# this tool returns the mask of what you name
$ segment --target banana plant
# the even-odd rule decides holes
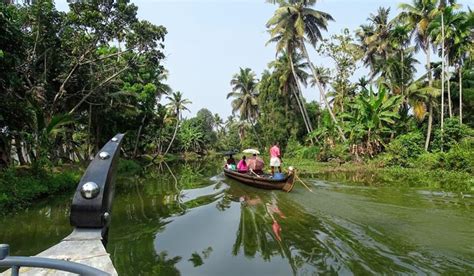
[[[341,116],[347,124],[346,129],[349,133],[349,138],[352,144],[357,146],[356,153],[359,153],[372,155],[383,148],[384,140],[391,132],[391,128],[399,117],[398,110],[402,101],[402,96],[388,94],[385,88],[381,86],[376,94],[372,88],[365,90],[356,97],[350,105],[350,111],[342,114]]]

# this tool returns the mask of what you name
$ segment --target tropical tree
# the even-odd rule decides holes
[[[350,95],[351,97],[355,89],[355,85],[350,82],[350,79],[357,68],[357,63],[363,54],[355,43],[353,38],[348,29],[344,29],[341,34],[332,35],[330,39],[325,39],[319,47],[317,51],[321,54],[331,58],[335,64],[335,68],[330,73],[335,76],[333,78],[329,73],[329,81],[334,91],[328,95],[333,96],[333,109],[336,111],[344,111],[345,102]],[[318,73],[320,77],[320,81],[323,86],[325,82],[323,82],[324,71]]]
[[[468,42],[472,44],[469,28],[471,30],[473,25],[472,18],[470,24],[467,14],[464,12],[455,12],[460,7],[452,2],[451,4],[445,7],[441,7],[434,21],[430,24],[429,29],[433,43],[441,48],[441,54],[445,56],[444,61],[446,65],[442,67],[443,71],[443,77],[446,77],[447,83],[448,111],[451,119],[453,116],[453,106],[451,96],[450,74],[449,69],[451,65],[455,65],[459,66],[459,61],[462,61],[463,58],[467,56],[469,51],[467,47]]]
[[[431,63],[430,56],[430,35],[428,29],[436,14],[438,0],[412,0],[412,4],[402,3],[398,6],[403,11],[396,17],[407,24],[412,31],[412,35],[414,38],[416,50],[422,49],[425,53],[426,57],[426,66],[429,85],[430,87],[432,83]]]
[[[239,73],[235,74],[232,79],[230,83],[232,87],[232,92],[228,93],[227,99],[233,98],[231,105],[232,105],[232,112],[234,113],[238,112],[241,121],[245,121],[249,123],[254,131],[254,133],[259,144],[260,144],[259,137],[255,131],[254,127],[258,116],[258,103],[257,99],[258,93],[258,81],[254,72],[249,68],[240,68]]]
[[[463,67],[469,56],[471,60],[474,53],[474,47],[472,47],[473,35],[472,31],[474,24],[474,13],[471,11],[467,12],[461,12],[459,15],[461,18],[456,27],[456,31],[451,37],[453,41],[452,45],[448,49],[448,54],[452,59],[457,68],[458,75],[458,79],[459,109],[459,120],[462,125],[463,119],[463,77],[462,79],[463,72]]]
[[[456,30],[457,30],[453,35],[453,45],[449,49],[449,56],[453,58],[454,62],[457,66],[458,75],[459,95],[459,121],[462,125],[463,112],[462,114],[463,100],[463,78],[462,78],[465,61],[469,58],[471,61],[474,54],[474,47],[472,47],[473,34],[472,27],[474,24],[474,13],[470,10],[467,12],[463,12],[459,15],[463,18],[458,24]]]
[[[412,0],[412,4],[404,3],[400,4],[399,7],[403,11],[396,17],[406,23],[412,31],[412,35],[415,41],[415,51],[422,49],[426,56],[426,66],[428,82],[428,87],[432,88],[432,82],[433,82],[431,69],[430,48],[431,45],[430,36],[428,29],[436,14],[438,0]],[[426,141],[430,142],[431,128],[428,127],[429,131],[427,133]],[[430,113],[428,124],[431,125],[433,115]],[[432,106],[430,106],[430,112],[432,111]]]
[[[390,33],[391,44],[394,49],[398,50],[397,53],[400,59],[400,68],[399,81],[395,82],[399,84],[398,89],[400,94],[404,95],[405,87],[412,81],[415,70],[413,64],[419,62],[414,59],[412,55],[414,48],[409,48],[410,44],[410,29],[409,25],[402,22],[398,22],[396,18]],[[405,62],[405,58],[407,54],[409,55],[412,60],[411,62]],[[409,68],[405,68],[407,64]]]
[[[291,53],[298,49],[302,52],[301,53],[306,59],[312,72],[315,82],[332,118],[339,132],[341,139],[345,141],[346,139],[342,130],[338,124],[335,116],[329,105],[325,91],[319,80],[316,70],[310,59],[306,48],[305,41],[307,41],[314,47],[316,47],[316,43],[322,39],[321,30],[327,30],[328,21],[334,20],[330,14],[312,8],[315,4],[317,0],[283,0],[278,1],[279,5],[272,18],[268,21],[266,25],[270,30],[271,37],[270,42],[277,42],[277,52],[286,49],[287,53]]]
[[[364,52],[363,62],[366,67],[370,67],[371,73],[370,77],[371,81],[376,75],[386,72],[384,70],[384,66],[391,55],[393,51],[393,46],[391,43],[391,35],[393,28],[393,23],[387,19],[390,11],[390,8],[379,7],[377,14],[370,14],[369,19],[368,17],[369,24],[361,25],[356,34]]]
[[[277,60],[273,66],[279,66],[284,71],[278,72],[282,74],[283,79],[279,80],[284,85],[279,88],[284,93],[293,92],[295,99],[302,116],[307,132],[311,132],[312,128],[312,124],[310,120],[306,109],[304,103],[304,99],[302,95],[301,87],[299,82],[300,78],[298,75],[297,66],[293,60],[295,54],[294,41],[284,40],[279,41],[280,37],[276,37],[270,39],[267,44],[271,42],[277,41],[277,55],[282,52],[282,57],[280,61]],[[285,71],[286,69],[290,69],[292,75],[291,79]],[[297,89],[285,89],[291,87],[290,84],[295,85]],[[290,66],[283,67],[283,65],[288,65]],[[306,85],[306,79],[303,84]]]
[[[213,124],[215,129],[218,133],[223,129],[224,123],[224,122],[218,113],[215,113],[213,116]]]
[[[182,149],[186,152],[191,150],[194,152],[202,152],[205,148],[205,137],[204,133],[200,131],[198,127],[192,125],[187,119],[180,129],[179,134],[179,139]]]
[[[308,68],[308,64],[302,61],[302,57],[301,54],[293,53],[293,57],[290,58],[286,52],[284,50],[276,60],[269,63],[269,67],[273,69],[273,74],[278,77],[279,85],[279,91],[285,99],[285,108],[288,112],[288,108],[294,103],[299,107],[303,102],[301,97],[299,96],[301,92],[298,83],[302,83],[306,87],[307,85],[308,73],[304,70]],[[300,110],[305,121],[307,130],[311,130],[311,124],[307,122],[305,110]]]
[[[166,155],[170,149],[176,137],[177,132],[182,118],[182,112],[185,111],[189,111],[189,109],[185,106],[192,103],[189,99],[183,98],[183,94],[179,91],[175,91],[177,92],[173,92],[171,96],[167,96],[166,99],[170,101],[167,105],[168,109],[170,112],[174,117],[176,119],[176,123],[172,138],[168,146],[163,155]],[[153,160],[157,157],[155,155],[155,157]]]
[[[350,105],[350,111],[343,114],[343,117],[348,119],[350,133],[349,138],[353,145],[351,151],[357,156],[364,154],[372,156],[376,153],[380,152],[383,148],[384,143],[383,138],[392,133],[391,126],[395,125],[397,117],[399,117],[398,110],[403,97],[396,95],[389,95],[388,91],[382,85],[376,94],[372,89],[357,95],[354,100]]]
[[[415,117],[418,121],[422,121],[428,112],[428,121],[427,132],[425,142],[425,150],[428,150],[431,137],[434,108],[437,104],[437,98],[440,96],[441,90],[435,86],[426,86],[422,79],[413,82],[407,87],[406,96],[410,104],[413,108],[413,112]]]
[[[67,12],[58,11],[52,0],[41,0],[22,5],[0,5],[0,88],[3,97],[0,112],[0,127],[3,133],[0,154],[12,152],[2,146],[13,147],[20,153],[20,163],[34,162],[39,157],[55,162],[60,160],[66,162],[87,160],[94,146],[96,150],[115,133],[128,131],[136,134],[137,139],[126,139],[123,150],[135,152],[145,127],[156,119],[156,111],[163,84],[158,76],[165,70],[160,64],[165,55],[161,52],[166,29],[162,26],[157,26],[137,18],[137,7],[127,1],[95,1],[88,3],[73,3]],[[64,130],[53,136],[47,136],[48,141],[44,142],[43,129],[67,114],[71,123],[60,127]],[[116,41],[122,46],[114,47]]]

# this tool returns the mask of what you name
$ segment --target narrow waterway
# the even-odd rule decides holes
[[[169,167],[164,163],[138,176],[118,178],[108,248],[119,274],[127,275],[309,275],[317,273],[342,274],[414,273],[419,274],[464,274],[474,270],[474,199],[468,195],[413,189],[401,182],[400,187],[385,187],[366,185],[355,185],[339,180],[333,175],[330,180],[303,178],[313,189],[313,194],[298,184],[291,193],[261,190],[246,186],[224,177],[217,164],[203,162],[199,164],[182,164]],[[68,221],[70,197],[44,202],[18,214],[0,219],[0,242],[11,244],[14,254],[34,254],[57,242],[71,231]]]

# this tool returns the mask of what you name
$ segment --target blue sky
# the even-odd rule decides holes
[[[265,23],[272,15],[276,7],[262,0],[137,0],[132,2],[138,6],[138,14],[141,19],[145,19],[155,24],[165,26],[168,31],[165,40],[165,66],[169,71],[169,77],[168,82],[173,89],[180,91],[193,102],[190,106],[191,113],[185,115],[194,115],[200,108],[206,108],[214,113],[218,113],[224,118],[231,114],[230,101],[225,98],[231,88],[229,83],[233,75],[242,67],[248,67],[255,71],[258,77],[275,56],[275,45],[264,46],[270,35],[266,32]],[[370,13],[375,13],[379,6],[390,7],[392,16],[398,13],[398,0],[367,0],[363,1],[337,0],[320,0],[314,8],[330,13],[336,21],[330,23],[328,30],[323,37],[328,37],[332,34],[339,33],[342,29],[347,28],[354,30],[361,24],[365,22]],[[306,98],[310,100],[319,99],[319,95],[314,87],[303,91]],[[312,54],[312,60],[316,65],[332,66],[329,61]],[[62,10],[66,9],[66,0],[57,1],[58,8]],[[368,72],[362,67],[356,74],[356,79]],[[425,59],[423,55],[417,55],[422,65]],[[459,1],[465,8],[469,1]],[[420,71],[424,67],[418,66]]]

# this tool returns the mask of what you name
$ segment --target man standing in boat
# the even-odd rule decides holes
[[[270,149],[270,164],[271,168],[272,176],[274,175],[274,171],[275,167],[279,167],[278,168],[279,173],[281,173],[281,163],[282,163],[280,150],[278,141],[277,143],[276,141],[273,146]]]

